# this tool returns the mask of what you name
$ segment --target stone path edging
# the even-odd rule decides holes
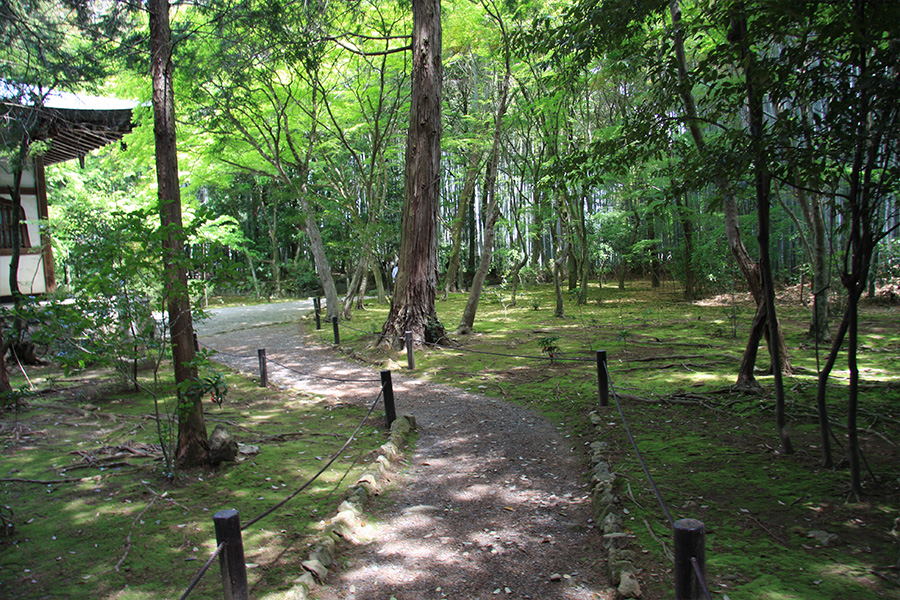
[[[400,459],[416,426],[415,417],[407,415],[398,418],[392,425],[389,440],[380,447],[378,456],[366,469],[332,518],[325,521],[322,534],[302,565],[306,572],[296,580],[295,586],[287,595],[292,600],[307,600],[311,589],[326,581],[338,545],[355,537],[354,531],[360,527],[364,504],[369,497],[379,494],[385,479],[395,462]],[[602,531],[603,545],[607,553],[610,580],[616,588],[618,597],[624,599],[642,599],[642,591],[633,562],[636,555],[631,543],[634,536],[624,531],[624,514],[615,490],[616,473],[611,470],[605,453],[608,448],[607,442],[598,441],[591,443],[591,494],[594,516]],[[600,434],[604,421],[597,413],[591,413],[591,422]]]
[[[633,563],[635,552],[630,546],[634,536],[624,531],[624,513],[615,492],[616,473],[612,470],[606,455],[609,443],[602,441],[596,441],[591,444],[591,497],[595,520],[602,530],[602,543],[607,553],[610,582],[616,587],[619,598],[628,599],[638,599],[642,597],[642,590],[637,577],[637,569]],[[604,420],[598,413],[592,412],[589,416],[598,434],[602,434]]]
[[[349,492],[347,498],[339,505],[336,515],[324,522],[323,530],[308,556],[307,560],[302,563],[305,573],[295,580],[295,585],[286,596],[291,600],[307,600],[311,589],[326,580],[334,560],[335,551],[340,543],[355,538],[354,532],[360,527],[364,503],[368,498],[379,494],[386,478],[390,473],[394,462],[400,459],[412,433],[416,427],[415,416],[405,415],[397,418],[392,424],[389,440],[379,448],[378,456],[366,469]]]

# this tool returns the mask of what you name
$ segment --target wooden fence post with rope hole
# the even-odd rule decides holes
[[[704,597],[703,591],[700,579],[705,575],[705,526],[703,522],[696,519],[685,518],[676,521],[674,527],[674,541],[673,545],[674,559],[675,600],[698,600]],[[699,579],[695,571],[695,560],[700,574]]]
[[[216,513],[213,517],[214,521],[217,544],[226,543],[219,557],[225,600],[249,600],[249,590],[247,582],[246,566],[242,541],[239,513],[234,509],[228,509]]]

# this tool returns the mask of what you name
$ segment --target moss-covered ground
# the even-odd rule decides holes
[[[592,287],[587,305],[578,306],[567,296],[564,318],[554,317],[555,302],[552,287],[528,288],[513,307],[506,289],[486,289],[471,336],[450,335],[453,347],[416,349],[416,376],[504,398],[533,407],[568,430],[572,451],[583,452],[598,438],[607,443],[630,531],[643,551],[638,559],[646,598],[672,598],[671,529],[643,473],[616,407],[598,408],[596,350],[607,350],[612,382],[630,429],[673,518],[698,518],[707,525],[707,574],[714,597],[774,600],[900,598],[900,311],[898,307],[865,301],[861,311],[860,366],[863,383],[860,401],[860,433],[865,473],[863,496],[850,493],[845,447],[848,373],[845,354],[839,359],[828,390],[836,469],[822,469],[820,434],[815,411],[817,348],[805,338],[810,314],[793,289],[783,291],[778,307],[795,373],[785,379],[793,454],[783,454],[775,429],[773,389],[765,347],[761,348],[757,376],[764,392],[753,396],[731,392],[754,310],[746,294],[686,304],[671,284],[655,289],[642,282],[629,282],[625,290]],[[407,368],[406,354],[370,348],[372,336],[364,333],[380,330],[387,311],[371,302],[341,329],[342,347],[353,355],[389,368]],[[466,296],[453,294],[437,304],[438,315],[449,333],[458,325]],[[605,423],[598,432],[590,423],[589,413],[596,410]],[[332,341],[331,327],[313,333],[323,342]],[[545,351],[549,339],[556,348],[552,363]],[[819,348],[823,363],[828,348]]]
[[[180,471],[173,480],[166,477],[160,456],[153,397],[128,391],[111,373],[85,371],[65,378],[51,365],[27,369],[38,394],[27,397],[22,412],[5,411],[0,422],[0,505],[13,525],[0,540],[0,599],[149,599],[178,598],[216,546],[212,515],[222,509],[237,508],[244,524],[287,496],[312,476],[338,450],[364,417],[366,411],[345,404],[335,405],[320,398],[258,387],[240,375],[228,373],[229,393],[222,407],[207,403],[207,428],[226,423],[238,442],[259,447],[259,452],[219,467]],[[281,598],[301,573],[299,563],[306,559],[320,520],[332,515],[374,452],[387,438],[381,422],[370,421],[332,467],[308,489],[280,509],[243,532],[252,598]],[[220,599],[223,592],[217,563],[189,596],[193,599]],[[162,404],[172,401],[171,390],[159,389]],[[20,374],[14,385],[27,386]]]

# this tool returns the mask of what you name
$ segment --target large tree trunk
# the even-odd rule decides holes
[[[179,390],[178,433],[176,460],[184,466],[196,466],[208,462],[208,444],[202,404],[198,399],[187,398],[184,388],[198,376],[193,365],[194,353],[193,328],[186,269],[184,263],[184,238],[177,160],[172,63],[171,58],[171,35],[167,0],[148,0],[153,96],[154,130],[156,146],[156,163],[160,217],[165,237],[163,241],[164,287],[167,303],[176,384]],[[183,410],[182,403],[191,403]]]
[[[400,262],[390,312],[384,324],[379,341],[400,349],[404,345],[405,331],[411,331],[415,341],[436,342],[446,337],[435,310],[437,279],[437,227],[440,186],[441,102],[442,82],[441,43],[441,9],[439,0],[413,0],[412,66],[410,125],[406,151],[405,194],[401,231]]]

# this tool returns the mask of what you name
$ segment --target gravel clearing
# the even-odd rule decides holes
[[[582,452],[554,426],[529,410],[499,400],[409,378],[395,372],[392,376],[398,414],[415,416],[418,435],[382,497],[366,505],[368,524],[357,543],[339,548],[335,569],[311,595],[322,600],[383,600],[527,598],[585,600],[614,598],[600,544],[600,533],[594,526]],[[302,325],[255,317],[244,311],[230,323],[226,308],[198,327],[201,343],[220,352],[214,359],[250,374],[258,373],[257,348],[267,348],[270,384],[320,395],[335,402],[369,405],[378,393],[378,371],[344,360],[330,348],[312,345],[302,334]],[[302,302],[282,318],[297,320]],[[346,383],[334,379],[363,380]]]

